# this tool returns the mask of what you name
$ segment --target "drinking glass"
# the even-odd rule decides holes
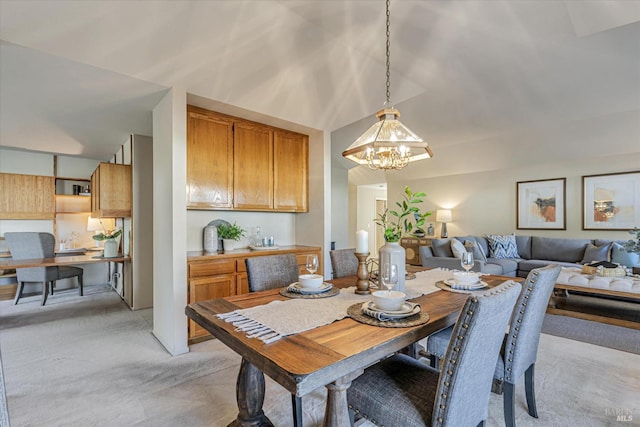
[[[307,271],[311,274],[315,274],[318,268],[318,260],[317,255],[307,255],[306,260],[306,267]]]
[[[471,252],[464,252],[462,255],[461,259],[461,263],[462,267],[466,270],[467,274],[471,268],[473,268],[474,264],[474,260],[473,253]]]
[[[389,294],[398,282],[398,269],[397,265],[389,263],[384,263],[382,266],[382,272],[381,279],[383,286],[387,287],[387,291]]]

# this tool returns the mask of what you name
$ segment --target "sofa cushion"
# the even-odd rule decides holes
[[[530,260],[520,260],[518,267],[518,277],[526,277],[529,272],[533,269],[548,266],[546,265],[554,264],[558,265],[562,267],[573,267],[571,268],[580,267],[575,263],[561,262],[549,260],[532,259]]]
[[[591,241],[587,239],[561,238],[556,238],[532,236],[531,241],[531,258],[535,259],[577,263],[581,261],[584,255],[585,249]]]
[[[433,239],[431,242],[432,251],[435,257],[453,257],[453,253],[451,249],[451,239]]]
[[[466,252],[466,249],[463,243],[456,239],[452,239],[451,242],[451,249],[454,257],[459,259],[463,258],[462,257],[463,252]]]
[[[482,236],[473,236],[469,235],[467,236],[462,236],[454,237],[458,240],[464,243],[466,241],[475,241],[477,244],[479,248],[481,248],[485,255],[486,256],[488,256],[489,252],[489,247],[488,242],[486,238]]]
[[[518,250],[519,256],[521,258],[528,259],[532,258],[531,255],[531,236],[527,235],[523,236],[516,235],[516,242]]]
[[[482,272],[487,274],[498,275],[516,275],[514,274],[508,274],[503,272],[503,269],[501,265],[488,262],[484,265]]]
[[[610,255],[611,243],[604,244],[599,246],[589,243],[586,248],[581,264],[586,264],[594,262],[605,261],[610,261]]]
[[[492,264],[500,266],[502,271],[498,274],[511,276],[515,275],[518,268],[518,263],[519,259],[499,258],[493,258],[489,257],[491,258],[487,258],[487,266]]]
[[[516,235],[486,235],[489,245],[489,257],[498,259],[509,258],[519,258],[515,236]]]
[[[620,243],[614,242],[611,249],[611,262],[615,263],[629,267],[640,266],[640,253],[631,253],[627,252],[625,248]]]
[[[465,240],[464,243],[466,250],[473,253],[474,259],[484,261],[486,262],[487,260],[486,254],[482,248],[482,246],[478,244],[475,240]]]

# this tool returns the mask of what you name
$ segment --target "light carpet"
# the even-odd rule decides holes
[[[151,334],[151,310],[130,311],[117,295],[106,288],[88,289],[87,296],[63,295],[44,307],[39,305],[37,296],[16,306],[9,301],[0,302],[0,343],[11,426],[225,426],[236,417],[235,381],[241,358],[215,339],[191,346],[191,353],[172,358]],[[539,420],[526,415],[523,383],[518,385],[516,400],[517,423],[519,427],[640,425],[640,355],[542,334],[536,374]],[[292,425],[290,393],[268,378],[264,410],[276,427]],[[325,389],[321,388],[303,398],[304,422],[308,427],[321,425],[326,395]],[[491,395],[488,426],[503,426],[502,396]],[[634,420],[622,423],[617,418],[622,414]]]

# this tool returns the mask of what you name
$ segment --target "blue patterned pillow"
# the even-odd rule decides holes
[[[516,235],[486,235],[489,246],[491,258],[519,258],[515,236]]]

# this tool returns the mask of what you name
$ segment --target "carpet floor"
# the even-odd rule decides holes
[[[87,289],[85,297],[78,297],[76,293],[60,296],[41,308],[37,296],[13,306],[11,301],[0,302],[0,347],[11,427],[42,426],[192,426],[196,427],[225,426],[236,417],[235,381],[241,358],[215,339],[190,346],[190,353],[171,357],[151,334],[152,310],[131,311],[117,295],[106,288]],[[526,413],[523,383],[518,384],[516,398],[517,426],[524,427],[640,425],[640,355],[551,335],[542,334],[535,377],[539,419],[530,418]],[[268,377],[264,410],[275,426],[292,426],[290,394]],[[306,427],[321,426],[326,396],[325,389],[321,388],[303,398],[304,422]],[[502,396],[491,395],[487,426],[503,426]],[[631,417],[632,421],[621,423],[619,416]]]

